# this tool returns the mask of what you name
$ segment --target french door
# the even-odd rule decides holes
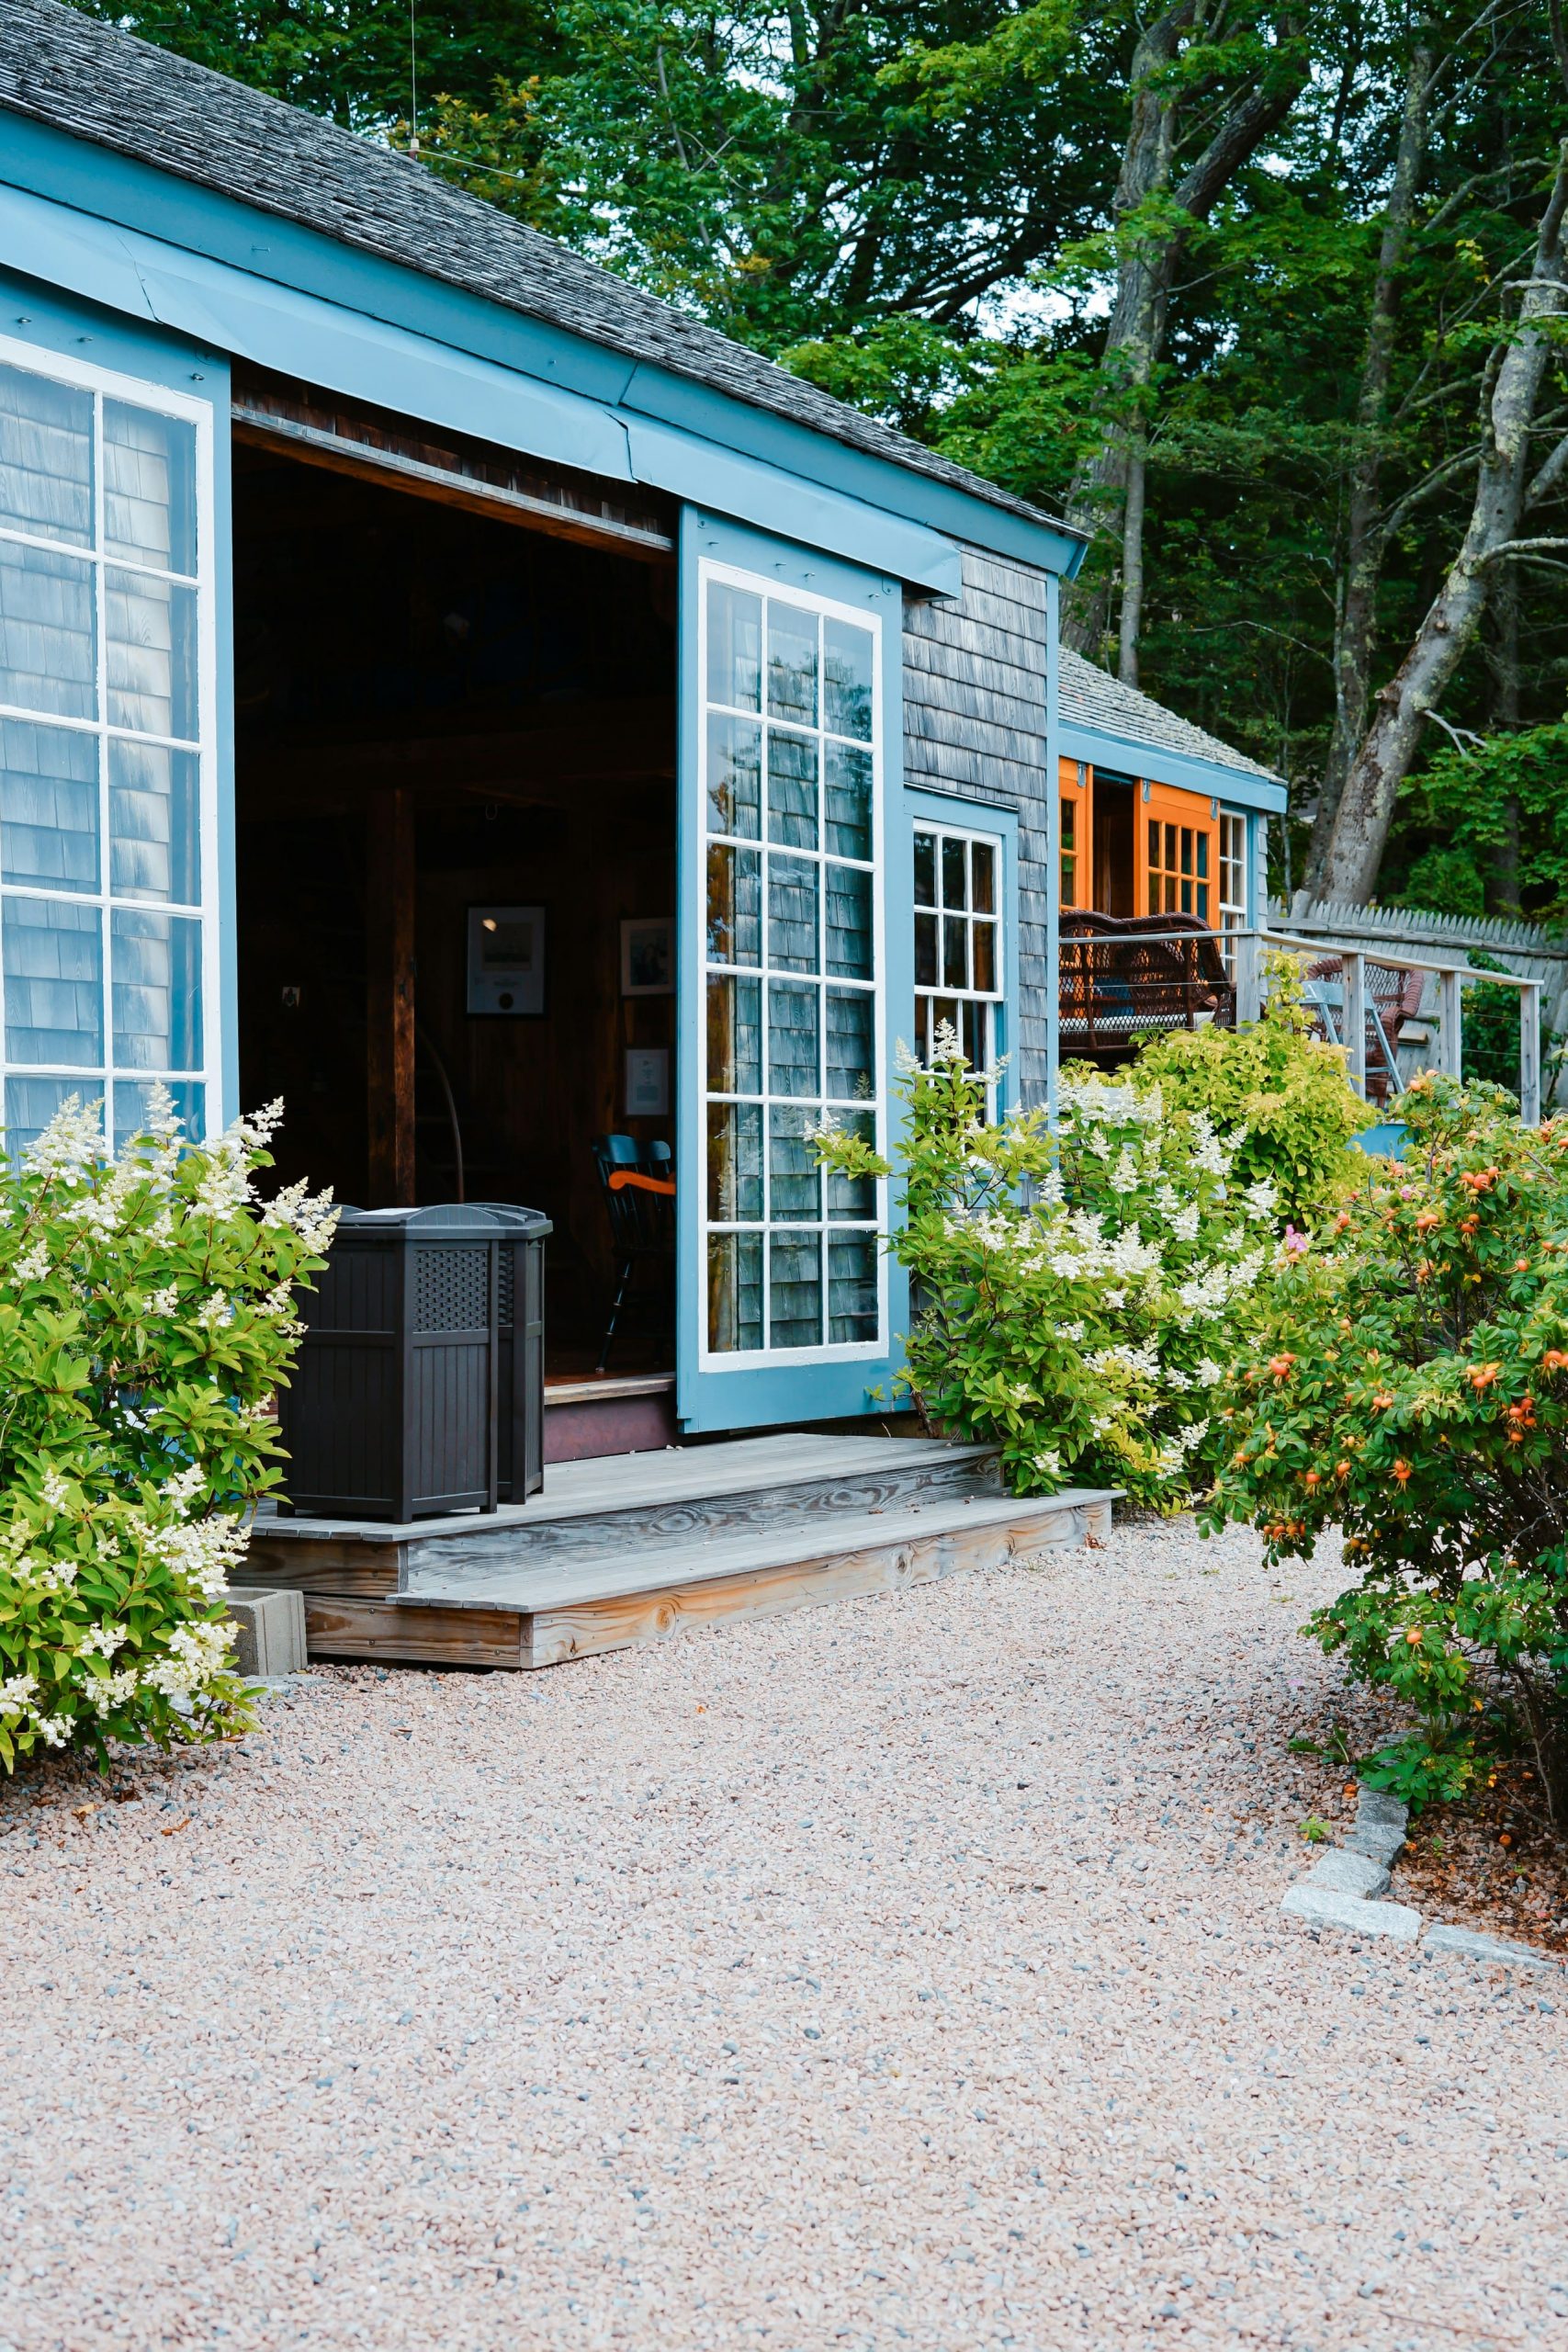
[[[897,584],[688,509],[682,546],[678,1408],[688,1429],[713,1430],[866,1412],[890,1374],[905,1293],[886,1256],[886,1184],[831,1175],[818,1167],[813,1136],[826,1120],[887,1149],[893,1009],[907,998],[908,853],[889,858],[888,794],[897,780],[901,595]]]

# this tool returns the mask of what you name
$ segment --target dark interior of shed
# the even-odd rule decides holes
[[[281,1182],[303,1177],[364,1206],[498,1199],[544,1210],[556,1227],[547,1258],[549,1360],[557,1374],[592,1366],[614,1282],[611,1231],[591,1139],[607,1132],[672,1142],[675,1024],[672,957],[665,993],[625,992],[622,925],[638,925],[639,981],[659,978],[659,922],[673,915],[675,890],[675,583],[672,559],[626,555],[259,447],[236,444],[234,489],[240,1079],[247,1103],[284,1097],[285,1119],[275,1148]],[[649,1298],[617,1350],[615,1369],[661,1368],[673,1359],[666,1310]],[[633,1052],[637,1083],[656,1086],[663,1053],[670,1108],[639,1115],[627,1106]]]

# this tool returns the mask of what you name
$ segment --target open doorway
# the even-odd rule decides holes
[[[615,1282],[615,1252],[592,1141],[606,1134],[674,1144],[675,578],[672,556],[651,530],[630,550],[561,532],[519,496],[511,512],[449,491],[421,458],[402,481],[314,440],[255,432],[236,438],[234,473],[238,933],[241,1087],[246,1102],[284,1097],[278,1175],[333,1185],[339,1198],[371,1206],[468,1199],[521,1202],[550,1216],[548,1368],[558,1377],[592,1370]],[[641,1300],[617,1344],[614,1371],[666,1371],[673,1366],[672,1263],[641,1269]]]

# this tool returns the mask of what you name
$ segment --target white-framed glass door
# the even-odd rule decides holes
[[[884,1145],[886,1081],[883,1044],[879,621],[726,566],[701,565],[702,786],[706,893],[702,1054],[706,1160],[702,1230],[706,1296],[702,1362],[798,1363],[856,1352],[875,1356],[886,1349],[881,1184],[827,1174],[818,1167],[811,1136],[826,1116]]]
[[[890,926],[887,819],[902,598],[897,585],[706,517],[688,517],[682,538],[681,1241],[678,1365],[681,1416],[688,1427],[722,1427],[870,1410],[891,1366],[902,1285],[886,1253],[887,1184],[831,1175],[817,1167],[812,1136],[825,1119],[855,1128],[886,1152],[891,1041],[889,933],[908,928],[907,850],[898,862],[897,925]],[[907,950],[897,947],[897,996],[905,1027]]]
[[[218,1117],[213,448],[210,406],[154,385],[0,339],[0,1059],[7,1146],[14,1150],[39,1131],[68,1095],[103,1103],[108,1134],[121,1138],[143,1125],[152,1082],[163,1080],[193,1136]]]

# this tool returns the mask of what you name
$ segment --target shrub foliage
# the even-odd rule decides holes
[[[1258,1343],[1225,1396],[1229,1437],[1208,1518],[1254,1521],[1273,1559],[1306,1555],[1329,1524],[1339,1521],[1360,1579],[1311,1622],[1325,1650],[1343,1652],[1352,1675],[1415,1710],[1419,1727],[1382,1749],[1368,1776],[1419,1802],[1462,1795],[1502,1739],[1526,1738],[1555,1817],[1568,1817],[1568,1119],[1529,1131],[1509,1116],[1499,1092],[1428,1077],[1399,1100],[1413,1134],[1405,1159],[1378,1165],[1311,1249],[1278,1272],[1267,1288]]]
[[[244,1690],[232,1669],[230,1629],[217,1598],[245,1545],[244,1517],[278,1476],[273,1399],[299,1337],[292,1292],[320,1267],[335,1213],[297,1186],[263,1204],[254,1186],[279,1105],[206,1147],[183,1146],[167,1096],[159,1090],[147,1135],[108,1157],[96,1112],[72,1101],[19,1159],[0,1164],[0,1760],[81,1743],[103,1754],[108,1738],[171,1744],[220,1734],[244,1719]]]
[[[818,1136],[824,1161],[850,1177],[897,1176],[899,1214],[890,1247],[911,1272],[917,1308],[899,1384],[931,1421],[955,1435],[998,1443],[1006,1479],[1019,1492],[1055,1492],[1074,1482],[1122,1487],[1137,1501],[1169,1510],[1185,1501],[1210,1433],[1212,1398],[1256,1283],[1275,1248],[1276,1190],[1267,1179],[1236,1184],[1240,1134],[1221,1135],[1203,1111],[1168,1113],[1157,1090],[1064,1071],[1055,1135],[1041,1111],[986,1118],[989,1074],[970,1069],[949,1032],[931,1069],[906,1066],[897,1088],[908,1110],[896,1168],[878,1157],[860,1134],[827,1127]]]
[[[1343,1049],[1309,1035],[1313,1015],[1304,1004],[1299,959],[1280,953],[1267,958],[1269,989],[1261,1019],[1233,1029],[1212,1025],[1167,1033],[1145,1043],[1134,1071],[1136,1084],[1159,1087],[1167,1110],[1205,1114],[1218,1128],[1239,1134],[1235,1172],[1244,1183],[1264,1179],[1275,1185],[1282,1215],[1310,1224],[1325,1204],[1345,1188],[1346,1143],[1377,1116],[1348,1083]]]

